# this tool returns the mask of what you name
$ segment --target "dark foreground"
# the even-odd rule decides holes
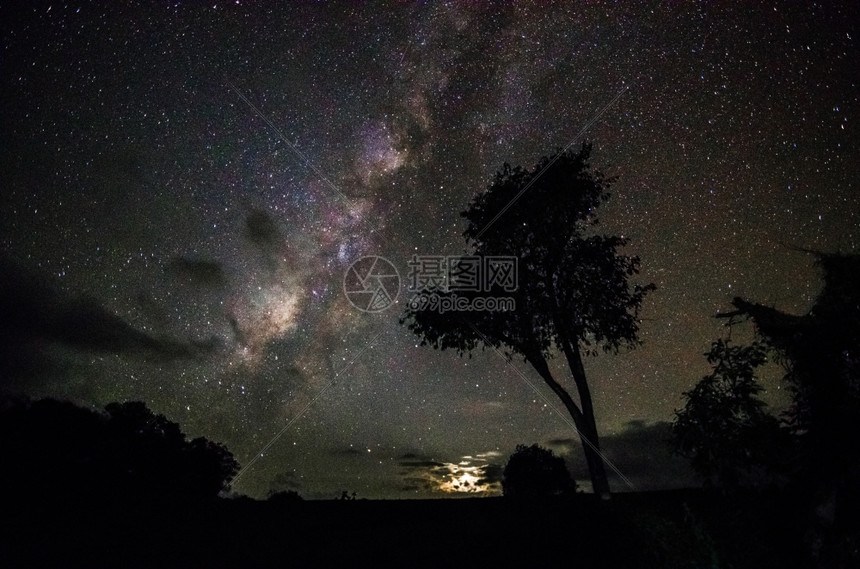
[[[731,499],[700,491],[667,492],[617,495],[609,502],[601,502],[591,495],[579,495],[564,501],[542,504],[517,504],[501,498],[418,501],[316,501],[275,503],[246,500],[223,500],[203,505],[170,508],[146,504],[94,508],[83,504],[57,509],[36,503],[4,509],[0,549],[0,566],[173,567],[436,567],[454,565],[545,567],[732,567],[806,567],[796,515],[784,500],[759,496]]]

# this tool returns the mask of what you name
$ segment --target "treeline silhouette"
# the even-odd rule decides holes
[[[7,399],[0,409],[0,453],[6,466],[0,470],[0,483],[7,492],[7,501],[53,507],[63,504],[113,505],[122,506],[206,501],[216,498],[227,486],[238,469],[238,463],[223,445],[201,438],[188,440],[177,424],[152,411],[142,402],[111,403],[101,412],[85,409],[68,402],[45,399],[36,401]]]
[[[673,424],[673,442],[677,451],[688,458],[706,483],[728,495],[743,490],[775,490],[798,511],[797,522],[810,564],[818,567],[860,566],[860,443],[856,427],[860,405],[860,256],[807,251],[815,256],[824,284],[813,306],[803,315],[789,314],[768,306],[740,298],[733,299],[734,311],[719,315],[731,324],[748,319],[755,324],[756,340],[748,346],[733,346],[729,340],[717,340],[706,357],[714,370],[685,395],[686,403]],[[781,416],[771,413],[759,396],[763,389],[756,376],[758,368],[771,358],[786,369],[783,380],[791,394],[791,404]]]

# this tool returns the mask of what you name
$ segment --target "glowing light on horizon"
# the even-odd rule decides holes
[[[490,485],[481,482],[483,466],[462,466],[449,463],[445,465],[451,467],[451,474],[440,484],[439,489],[444,492],[453,493],[480,493],[492,491]]]

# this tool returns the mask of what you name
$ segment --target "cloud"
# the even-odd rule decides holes
[[[495,452],[460,457],[456,462],[446,462],[410,453],[402,456],[397,463],[400,469],[400,491],[423,492],[433,495],[454,495],[458,494],[481,495],[490,495],[499,494],[501,490],[501,474],[503,469],[501,465],[489,462],[480,456],[497,456]]]
[[[61,292],[51,283],[5,259],[0,259],[0,273],[4,274],[0,286],[0,365],[4,372],[26,373],[27,369],[39,365],[38,356],[51,346],[59,345],[79,351],[100,353],[133,354],[169,359],[190,357],[213,350],[214,346],[210,342],[189,343],[152,336],[134,328],[120,317],[106,309],[94,299],[84,296],[72,296]]]
[[[188,281],[195,285],[211,287],[222,287],[227,283],[226,275],[220,263],[208,260],[180,256],[173,258],[169,265],[169,270],[178,277]]]
[[[699,482],[685,458],[673,454],[668,442],[671,435],[671,424],[667,422],[646,423],[638,420],[629,422],[624,430],[618,434],[605,435],[600,438],[600,446],[605,455],[634,486],[636,490],[654,490],[698,486]],[[564,456],[575,479],[582,486],[588,486],[588,472],[579,438],[557,438],[548,440],[544,444],[558,454]],[[607,469],[613,489],[620,491],[626,491],[630,489],[626,484],[611,468]]]
[[[291,265],[286,258],[288,246],[288,239],[277,219],[262,209],[254,208],[247,214],[241,229],[241,235],[252,247],[259,256],[259,260],[267,270],[269,278],[275,276],[281,270]]]
[[[278,473],[270,483],[269,494],[285,491],[297,491],[302,488],[295,471],[284,471],[279,473]]]
[[[432,460],[427,460],[415,459],[411,460],[402,461],[398,464],[401,468],[410,469],[428,469],[445,468],[447,464]]]
[[[405,491],[432,493],[438,493],[442,482],[450,475],[450,469],[445,463],[437,461],[431,458],[412,453],[407,453],[398,460],[398,465],[400,469],[400,477],[401,483],[400,490]]]
[[[491,486],[496,484],[500,485],[502,480],[504,468],[501,464],[488,464],[483,469],[483,475],[479,480],[479,484]]]
[[[268,253],[271,252],[282,243],[283,239],[280,231],[274,219],[265,212],[255,208],[248,216],[245,221],[244,230],[244,235],[253,244],[261,250]]]

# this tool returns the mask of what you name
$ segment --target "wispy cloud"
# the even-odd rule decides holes
[[[601,449],[633,482],[637,489],[644,490],[675,488],[698,485],[698,481],[685,459],[673,454],[668,444],[671,432],[671,425],[667,422],[646,423],[642,421],[630,421],[622,432],[601,437]],[[544,442],[546,446],[565,458],[574,477],[579,485],[589,489],[588,471],[582,451],[581,441],[573,438],[556,438]],[[616,488],[624,488],[624,484],[617,478],[612,485]]]
[[[165,359],[191,357],[214,349],[212,342],[185,342],[174,339],[157,337],[137,329],[90,297],[70,295],[61,291],[51,282],[4,259],[0,259],[0,271],[3,275],[0,285],[0,340],[4,356],[13,356],[18,347],[37,344],[43,346],[58,344],[80,351],[125,354],[137,354]]]
[[[501,479],[503,467],[492,461],[499,457],[500,453],[493,451],[460,457],[455,461],[442,461],[412,453],[401,456],[398,463],[400,471],[401,490],[422,493],[456,495],[495,495],[501,493]]]
[[[225,272],[221,264],[217,262],[205,259],[178,256],[171,260],[168,270],[178,278],[189,282],[194,285],[220,288],[226,284],[227,280]]]

